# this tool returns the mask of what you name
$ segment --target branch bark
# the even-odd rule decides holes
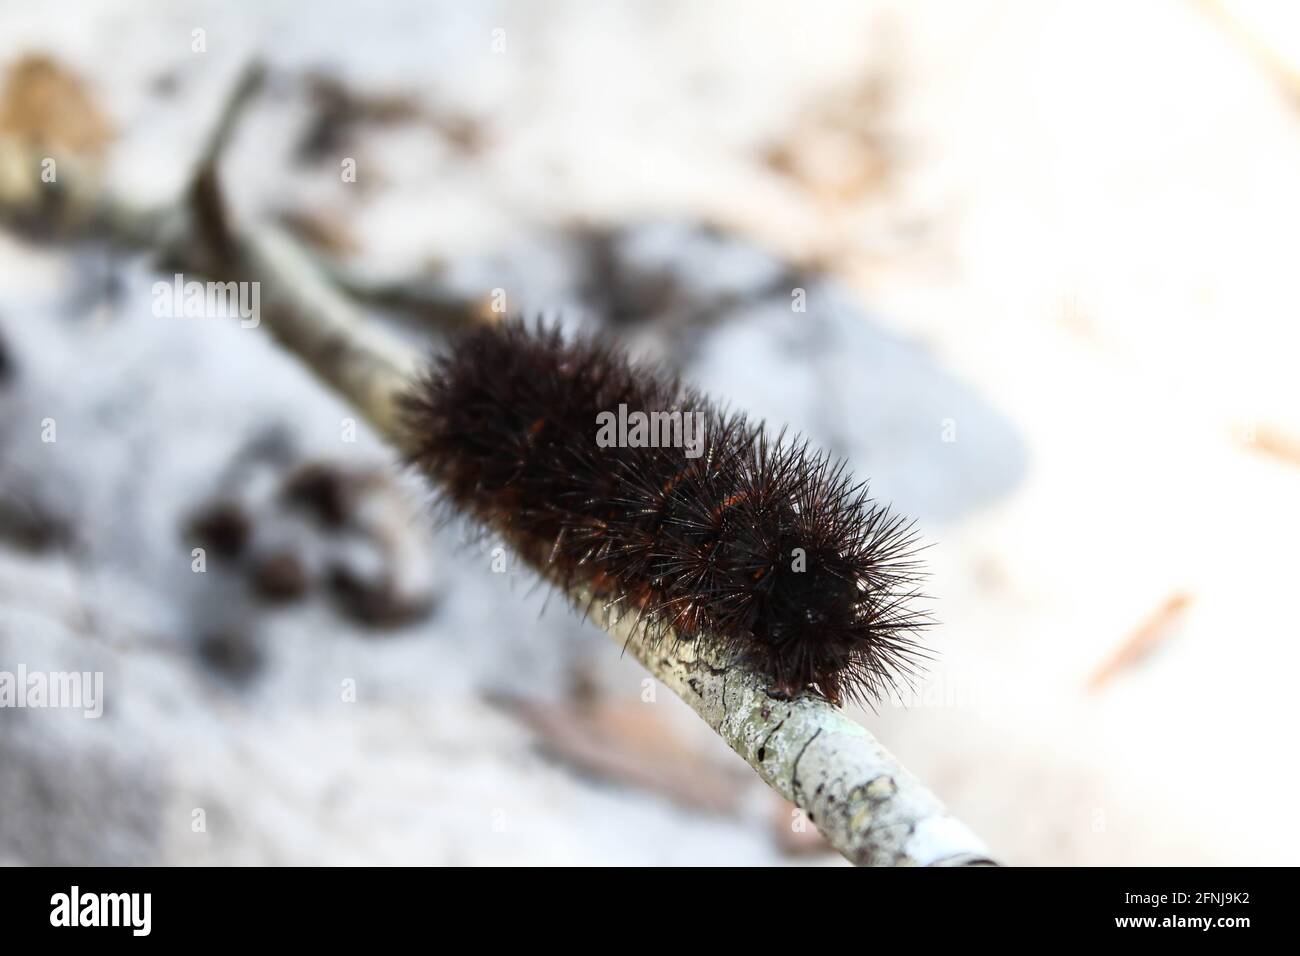
[[[646,642],[634,619],[581,591],[569,596],[641,662],[649,672],[677,694],[778,793],[795,804],[845,858],[858,865],[991,865],[985,845],[858,723],[813,694],[784,700],[769,696],[762,678],[714,657],[697,642]],[[199,161],[192,183],[175,210],[137,211],[106,197],[96,197],[82,216],[62,209],[59,234],[89,236],[160,250],[184,270],[223,281],[250,280],[262,283],[260,322],[290,351],[358,411],[400,451],[403,438],[397,402],[418,362],[409,349],[365,318],[316,260],[281,229],[261,224],[236,229],[229,223],[218,186],[215,162],[256,82],[242,77]],[[26,205],[20,218],[0,188],[0,220],[20,228],[33,221]]]

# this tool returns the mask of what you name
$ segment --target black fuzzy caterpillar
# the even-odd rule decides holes
[[[843,463],[718,406],[658,368],[633,363],[616,346],[593,337],[567,342],[557,330],[513,320],[473,329],[438,356],[403,401],[410,460],[438,485],[445,500],[506,540],[546,578],[567,589],[582,584],[599,599],[635,608],[651,636],[712,641],[731,660],[766,678],[770,692],[789,697],[811,687],[836,704],[845,697],[869,703],[912,675],[924,653],[914,640],[926,617],[909,606],[920,574],[912,525],[867,497],[866,487],[848,477]],[[596,438],[601,414],[620,409],[701,415],[703,452],[691,458],[679,447],[601,447]]]

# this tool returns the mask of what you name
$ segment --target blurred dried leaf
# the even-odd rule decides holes
[[[51,58],[40,54],[29,54],[10,66],[0,97],[0,135],[18,138],[33,149],[46,152],[72,154],[91,159],[101,158],[114,136],[113,128],[80,78]]]
[[[1286,14],[1286,4],[1270,11],[1269,4],[1255,4],[1245,7],[1238,3],[1226,3],[1222,0],[1197,0],[1197,4],[1277,86],[1293,107],[1300,108],[1300,64],[1273,42],[1279,31],[1279,26],[1270,22],[1279,13]]]
[[[892,171],[895,149],[885,121],[893,100],[893,85],[885,70],[872,70],[855,85],[829,94],[800,116],[783,137],[767,146],[760,154],[766,165],[774,171],[796,182],[824,203],[831,205],[854,203],[883,188],[888,182]]]
[[[1180,620],[1191,601],[1191,595],[1179,592],[1172,595],[1094,672],[1088,682],[1088,689],[1095,691],[1109,682],[1122,671],[1143,659],[1174,632],[1176,623]]]
[[[1250,435],[1244,442],[1248,447],[1292,465],[1300,465],[1300,436],[1277,426],[1265,424],[1252,429]]]
[[[538,736],[540,748],[551,756],[595,778],[654,792],[688,809],[727,815],[737,812],[740,787],[736,780],[703,758],[672,732],[650,705],[601,703],[588,706],[540,703],[513,697],[497,697],[494,702],[529,727]]]

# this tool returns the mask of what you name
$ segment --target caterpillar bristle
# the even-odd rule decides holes
[[[554,326],[511,320],[467,331],[432,362],[402,401],[411,462],[435,483],[442,500],[515,548],[544,578],[567,591],[581,586],[596,604],[632,612],[648,641],[706,639],[727,659],[764,677],[771,693],[789,697],[811,689],[837,704],[845,699],[871,704],[912,680],[928,656],[916,639],[929,618],[915,607],[922,573],[914,524],[870,499],[866,486],[849,476],[846,464],[779,430],[775,435],[740,412],[726,410],[661,368],[632,362],[617,346],[596,337],[567,341]],[[698,416],[703,438],[696,449],[597,442],[599,416],[621,410]]]

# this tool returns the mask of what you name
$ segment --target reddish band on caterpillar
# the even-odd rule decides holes
[[[722,407],[662,368],[634,362],[617,346],[596,336],[568,340],[555,328],[511,320],[470,329],[434,359],[402,401],[412,463],[434,482],[443,501],[508,543],[547,580],[567,590],[581,585],[598,599],[635,610],[650,639],[711,641],[724,659],[760,675],[777,697],[811,690],[838,704],[844,697],[871,703],[914,675],[926,654],[916,640],[928,617],[914,608],[921,573],[913,524],[868,497],[867,486],[850,478],[844,462]]]

